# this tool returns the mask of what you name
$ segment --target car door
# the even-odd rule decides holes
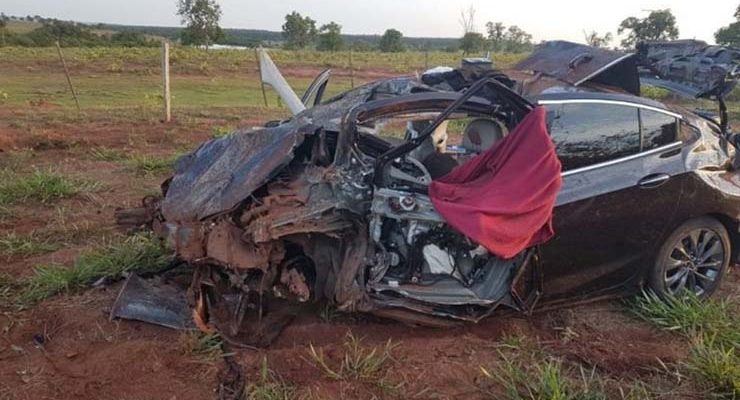
[[[331,75],[331,69],[326,69],[319,74],[312,82],[302,96],[301,100],[307,108],[310,108],[320,104],[323,98],[324,93]]]
[[[550,300],[581,295],[586,296],[619,288],[636,279],[647,268],[677,206],[681,191],[681,179],[670,179],[683,171],[680,142],[676,142],[677,115],[642,108],[630,103],[588,100],[541,101],[548,109],[550,130],[563,166],[563,186],[557,201],[553,219],[556,236],[541,248],[544,278],[544,295]],[[668,127],[655,127],[656,123],[665,125],[667,120]],[[640,123],[642,114],[646,117],[645,124]]]

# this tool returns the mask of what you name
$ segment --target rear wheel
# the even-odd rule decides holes
[[[688,221],[675,230],[668,238],[659,251],[650,279],[650,287],[661,296],[679,296],[688,291],[702,298],[708,297],[716,290],[725,271],[728,267],[731,253],[729,236],[724,226],[718,220],[708,217],[703,217]]]

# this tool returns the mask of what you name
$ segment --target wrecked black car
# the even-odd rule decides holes
[[[270,339],[263,326],[288,320],[290,305],[326,300],[342,311],[362,311],[415,324],[444,325],[458,321],[478,321],[501,307],[524,312],[582,299],[630,294],[648,286],[660,294],[678,294],[687,289],[703,297],[713,293],[740,248],[740,183],[734,139],[726,123],[640,97],[636,61],[633,56],[556,41],[556,51],[546,45],[507,75],[471,61],[459,69],[437,68],[422,75],[377,81],[326,100],[322,98],[330,73],[324,73],[299,100],[263,53],[262,75],[279,92],[295,116],[259,129],[242,130],[207,142],[177,162],[175,175],[162,185],[162,198],[147,200],[143,210],[120,210],[118,219],[130,223],[135,214],[169,244],[181,261],[193,266],[193,278],[186,297],[198,328],[219,331],[229,342],[265,345]],[[124,304],[116,305],[114,316],[131,317]]]

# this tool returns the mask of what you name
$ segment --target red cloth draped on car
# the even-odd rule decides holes
[[[536,107],[506,136],[484,152],[454,169],[448,174],[432,182],[429,188],[429,196],[440,215],[452,226],[499,257],[511,258],[526,248],[549,240],[554,234],[552,226],[552,212],[561,184],[561,166],[546,127],[546,113],[543,107]]]

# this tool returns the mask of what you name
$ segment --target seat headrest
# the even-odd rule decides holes
[[[472,121],[467,125],[463,133],[462,147],[469,151],[475,152],[479,153],[488,149],[496,142],[504,137],[506,128],[500,122],[490,119],[480,118]]]

